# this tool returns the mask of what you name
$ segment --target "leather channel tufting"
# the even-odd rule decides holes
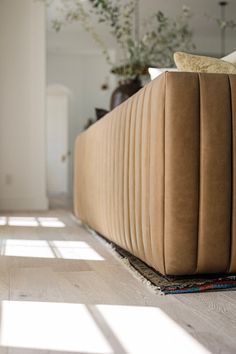
[[[76,216],[104,236],[126,249],[163,274],[182,275],[201,273],[236,272],[236,175],[235,171],[236,161],[235,143],[236,133],[236,75],[167,72],[146,86],[135,95],[119,106],[79,136],[76,141],[75,153],[74,201]]]

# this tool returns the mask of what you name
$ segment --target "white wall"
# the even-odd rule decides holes
[[[95,118],[95,107],[109,109],[110,99],[111,93],[115,86],[115,77],[109,73],[110,69],[103,56],[100,52],[96,50],[84,52],[74,51],[76,52],[55,50],[48,50],[47,59],[47,81],[48,85],[57,84],[61,84],[67,87],[71,93],[69,97],[69,119],[68,123],[69,131],[68,141],[71,154],[69,158],[69,192],[72,196],[73,178],[73,157],[74,144],[76,137],[84,128],[89,118]],[[110,89],[103,91],[101,85],[107,80]]]
[[[0,7],[0,133],[0,210],[46,209],[48,204],[46,196],[45,175],[45,13],[43,5],[39,2],[32,0],[0,0]]]

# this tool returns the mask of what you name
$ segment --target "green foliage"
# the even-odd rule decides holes
[[[147,68],[151,66],[160,67],[169,67],[173,66],[173,52],[180,50],[190,50],[194,48],[192,41],[192,32],[189,25],[189,20],[190,14],[188,8],[183,7],[181,14],[173,19],[166,16],[163,12],[159,11],[146,21],[140,30],[141,34],[137,36],[135,32],[135,15],[138,4],[138,0],[88,0],[89,6],[86,10],[81,0],[61,0],[63,6],[59,17],[53,20],[52,26],[57,32],[66,24],[79,21],[86,31],[90,32],[92,36],[100,47],[108,62],[111,63],[106,46],[91,24],[91,16],[95,16],[99,23],[103,23],[108,27],[111,34],[115,39],[122,53],[123,57],[118,67],[113,66],[112,72],[123,77],[128,78],[147,72]]]
[[[233,20],[222,20],[218,18],[217,18],[215,19],[214,19],[217,24],[218,25],[220,29],[235,29],[236,27],[236,22]]]
[[[153,16],[152,21],[149,21],[149,28],[137,45],[140,47],[139,52],[140,61],[152,65],[162,67],[172,67],[174,63],[173,60],[173,53],[176,51],[187,50],[191,50],[195,48],[192,42],[192,32],[188,24],[189,12],[188,8],[183,8],[182,13],[174,19],[167,18],[160,10]]]

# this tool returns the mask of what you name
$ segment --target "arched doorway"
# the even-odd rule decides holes
[[[63,207],[68,206],[69,185],[68,178],[68,160],[70,156],[70,152],[68,146],[68,119],[69,113],[68,102],[70,91],[68,88],[62,85],[54,84],[56,85],[49,85],[47,89],[47,167],[47,190],[50,207]]]

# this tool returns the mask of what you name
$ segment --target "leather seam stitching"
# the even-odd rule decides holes
[[[201,102],[201,93],[200,74],[197,74],[198,82],[198,89],[199,109],[199,153],[198,162],[199,166],[198,179],[198,218],[197,231],[196,236],[197,234],[196,251],[196,268],[195,272],[196,274],[198,273],[199,261],[199,245],[200,227],[200,213],[201,207],[200,202],[201,202],[200,198],[201,194],[201,146],[202,148],[201,139],[201,115],[202,117],[201,110],[202,107]]]
[[[231,133],[230,137],[231,139],[230,143],[231,161],[231,169],[230,173],[231,179],[231,185],[230,204],[230,228],[229,247],[229,258],[228,265],[226,269],[226,272],[230,272],[232,259],[232,240],[233,234],[232,236],[233,216],[233,202],[234,186],[233,181],[234,171],[233,156],[234,158],[233,131],[234,122],[233,117],[232,97],[232,90],[231,81],[229,75],[228,76],[229,89],[230,95],[229,94],[230,108],[230,113],[231,121],[230,119],[231,127]]]
[[[167,94],[167,78],[168,72],[166,72],[165,75],[165,86],[164,95],[165,93],[164,102],[163,122],[163,262],[164,274],[168,274],[166,272],[166,267],[165,242],[166,242],[165,237],[165,193],[166,195],[165,190],[166,168],[165,162],[166,148],[165,144],[166,142],[166,114]]]

